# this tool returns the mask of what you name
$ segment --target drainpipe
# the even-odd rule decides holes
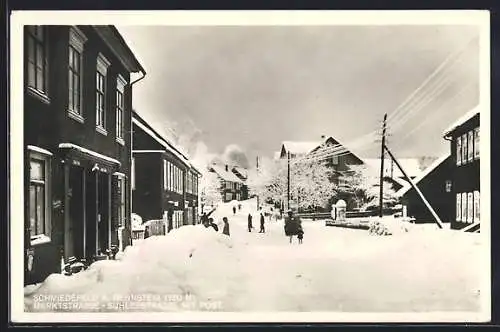
[[[130,153],[129,162],[130,168],[132,164],[132,160],[133,154],[132,156],[133,144],[133,109],[131,109],[130,114],[131,115],[130,120]],[[132,86],[146,77],[146,71],[142,68],[141,67],[140,71],[143,75],[137,79],[133,81],[129,84],[130,88],[130,92],[132,95]],[[131,217],[132,211],[132,180],[131,182],[132,175],[131,173],[131,177],[129,180],[129,186],[130,190],[129,191],[130,211],[129,216]],[[129,239],[131,245],[132,243],[131,241],[132,237],[132,229],[131,229],[130,230],[130,237]],[[130,228],[131,228],[131,222],[131,218],[130,219]],[[132,97],[131,99],[131,105],[132,103]]]

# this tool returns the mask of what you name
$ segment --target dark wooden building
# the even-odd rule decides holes
[[[26,26],[24,32],[24,79],[25,241],[25,284],[40,282],[52,273],[61,273],[62,263],[74,258],[92,260],[101,258],[111,246],[118,246],[122,249],[130,243],[130,206],[131,120],[132,86],[137,80],[132,81],[130,73],[141,73],[144,78],[145,71],[114,26]]]
[[[138,113],[133,112],[133,158],[132,211],[142,217],[143,221],[163,219],[171,223],[171,228],[177,228],[183,225],[197,223],[199,198],[198,188],[200,173],[179,150],[175,145],[164,138],[147,123]]]
[[[480,221],[480,118],[479,108],[475,108],[467,113],[455,123],[444,131],[444,138],[450,141],[451,152],[451,156],[454,166],[452,172],[452,192],[454,196],[455,215],[452,219],[451,226],[452,229],[461,229],[465,227],[471,231],[479,231]]]
[[[439,217],[443,223],[450,223],[453,219],[455,214],[454,203],[454,196],[452,192],[452,181],[453,161],[449,153],[448,153],[437,159],[422,172],[417,178],[413,179],[414,184],[417,186]],[[414,188],[408,183],[395,193],[401,199],[401,203],[406,210],[407,216],[415,218],[415,222],[420,223],[431,223],[436,222],[432,214]]]

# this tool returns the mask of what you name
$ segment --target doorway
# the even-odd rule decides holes
[[[85,206],[85,178],[84,180],[85,173],[83,167],[71,166],[69,173],[69,186],[68,191],[69,201],[68,199],[69,219],[68,236],[67,257],[73,257],[80,259],[85,257],[85,219],[86,215]]]

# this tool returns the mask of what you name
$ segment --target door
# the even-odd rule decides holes
[[[75,257],[78,259],[85,257],[84,247],[85,229],[84,222],[85,218],[84,185],[84,172],[83,168],[76,166],[71,166],[69,174],[69,187],[68,191],[69,201],[69,232],[68,241],[69,241],[67,257]]]
[[[97,206],[98,214],[97,218],[98,222],[98,254],[104,254],[109,247],[109,239],[110,231],[109,227],[110,217],[110,175],[106,173],[99,173],[98,180],[98,201]]]
[[[95,256],[97,252],[96,250],[97,246],[97,236],[96,238],[97,230],[97,173],[90,170],[85,170],[85,216],[86,214],[85,223],[85,254],[88,259]]]

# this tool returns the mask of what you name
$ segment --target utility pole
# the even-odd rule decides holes
[[[383,188],[384,168],[385,146],[386,126],[387,118],[387,114],[388,113],[384,114],[383,127],[382,135],[381,150],[381,155],[380,182],[379,203],[379,217],[383,217]]]
[[[287,174],[288,172],[287,179],[287,209],[290,209],[290,152],[287,152]]]

